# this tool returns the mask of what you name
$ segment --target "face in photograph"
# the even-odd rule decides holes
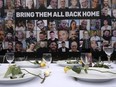
[[[3,30],[3,26],[0,22],[0,31],[2,31]]]
[[[42,41],[46,40],[46,33],[45,32],[41,32],[40,31],[39,36],[40,41]]]
[[[30,43],[28,48],[27,48],[26,52],[34,52],[35,50],[35,48],[36,44],[34,43]]]
[[[82,20],[81,23],[81,28],[79,29],[83,30],[87,30],[87,20]]]
[[[113,30],[113,34],[112,32],[114,38],[115,36],[116,38],[116,30]]]
[[[3,25],[1,23],[0,25],[0,31],[4,30],[3,29]]]
[[[109,46],[109,42],[106,40],[104,40],[102,44],[103,47],[105,47]]]
[[[89,32],[85,30],[83,32],[83,38],[85,39],[89,39]]]
[[[66,47],[66,45],[65,41],[62,41],[61,43],[61,47],[64,48]]]
[[[73,30],[77,30],[78,29],[77,22],[75,20],[71,20],[70,25],[70,29]]]
[[[70,48],[71,52],[78,52],[77,47],[78,49],[78,45],[77,42],[73,41],[71,44],[71,50]]]
[[[13,9],[14,8],[14,4],[13,0],[6,0],[6,9]]]
[[[21,5],[21,0],[15,0],[15,7],[20,7]]]
[[[46,42],[45,41],[41,41],[40,44],[41,49],[42,48],[46,47]]]
[[[3,6],[3,0],[0,0],[0,10]]]
[[[110,36],[110,31],[108,30],[106,30],[103,32],[103,36],[107,37]]]
[[[27,39],[26,37],[26,43],[29,44],[34,42],[35,44],[37,42],[37,38],[35,30],[34,32],[30,31],[29,32],[27,31],[26,35]]]
[[[91,47],[92,49],[96,49],[97,47],[97,42],[94,40],[92,40],[91,43]]]
[[[25,35],[23,31],[17,31],[17,34],[16,35],[19,40],[23,40],[25,37]]]
[[[60,8],[64,9],[65,8],[66,0],[60,0],[60,5],[61,7]]]
[[[13,18],[14,12],[9,10],[10,11],[7,11],[5,20],[12,20]]]
[[[102,15],[107,16],[109,15],[108,10],[107,6],[106,8],[105,6],[102,10]]]
[[[55,42],[51,42],[49,46],[50,50],[50,51],[55,52],[57,52],[57,43]]]
[[[104,7],[108,7],[109,5],[109,0],[103,0],[103,5]]]
[[[54,39],[55,37],[55,32],[54,31],[50,31],[49,33],[50,37],[50,39]]]
[[[15,27],[14,22],[13,20],[6,20],[8,21],[4,21],[6,22],[5,25],[5,30],[8,34],[9,32],[13,34],[14,32]]]
[[[70,31],[69,35],[70,33],[70,39],[72,40],[76,40],[78,36],[77,35],[76,31]]]
[[[43,20],[37,20],[36,22],[37,26],[40,30],[44,28],[45,26],[45,24]]]
[[[16,52],[20,52],[23,51],[23,46],[22,42],[19,41],[15,43],[15,50]]]
[[[13,34],[9,32],[9,33],[6,34],[5,41],[14,41]]]
[[[56,22],[54,21],[49,21],[48,24],[48,29],[51,30],[56,30]]]
[[[9,38],[13,37],[14,36],[10,33],[7,33],[6,37]]]
[[[112,8],[115,9],[116,9],[116,0],[112,0]]]
[[[26,0],[26,3],[27,9],[34,9],[34,0]]]
[[[116,42],[114,42],[113,45],[114,50],[116,51]]]
[[[95,28],[98,30],[100,30],[100,20],[96,20],[95,24]]]
[[[104,20],[103,22],[104,26],[107,26],[108,24],[108,20]]]
[[[92,0],[91,5],[92,8],[98,8],[99,4],[99,0]]]
[[[8,26],[12,26],[13,22],[14,21],[8,20],[7,23]]]
[[[64,41],[68,40],[68,32],[65,30],[60,30],[59,32],[58,30],[58,35],[59,41]]]
[[[66,20],[61,20],[61,23],[60,23],[63,28],[67,27],[68,24]]]
[[[0,41],[3,41],[4,39],[4,31],[1,31],[0,29]]]
[[[40,7],[41,5],[44,6],[45,2],[45,0],[38,0]]]
[[[27,20],[27,28],[29,31],[33,31],[35,26],[34,22],[35,23],[33,20]]]
[[[116,9],[113,9],[113,17],[116,18]]]
[[[59,30],[68,30],[68,21],[66,20],[61,20],[59,24]]]
[[[23,19],[22,21],[17,21],[16,26],[21,27],[25,26],[24,25]]]
[[[51,9],[56,9],[57,7],[57,0],[50,0],[50,6],[53,8]]]
[[[112,24],[112,29],[116,29],[116,21],[113,21]]]
[[[30,37],[34,37],[34,32],[30,31],[29,34]]]
[[[70,0],[71,5],[70,8],[77,8],[78,1],[76,0]]]
[[[93,36],[97,36],[97,31],[93,31]]]
[[[26,27],[25,28],[25,24],[26,26],[25,21],[21,20],[17,21],[19,20],[16,21],[15,29],[18,31],[22,30],[23,31],[24,31]]]
[[[7,47],[5,47],[9,50],[13,50],[13,42],[8,42],[7,45]]]
[[[8,28],[12,27],[13,29],[14,25],[13,20],[7,20],[6,23],[6,27]]]
[[[89,7],[88,4],[88,0],[80,0],[81,9],[82,8],[88,8]]]

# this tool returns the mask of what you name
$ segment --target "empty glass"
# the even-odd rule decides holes
[[[107,47],[104,47],[104,50],[107,55],[108,59],[108,63],[110,64],[110,59],[111,55],[113,52],[113,47],[109,47],[111,46]]]
[[[84,66],[89,66],[90,62],[88,56],[87,55],[89,54],[85,53],[81,53],[81,61],[83,62]]]
[[[14,59],[14,53],[13,52],[9,52],[5,54],[4,58],[6,58],[7,62],[9,62],[10,65],[13,61]]]
[[[26,61],[27,59],[27,57],[23,56],[21,56],[17,58],[19,61]]]
[[[43,53],[43,57],[42,57],[44,61],[45,61],[48,68],[49,68],[49,66],[52,61],[52,54],[50,53]]]

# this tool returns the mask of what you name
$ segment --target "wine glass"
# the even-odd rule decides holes
[[[48,68],[49,68],[49,66],[52,60],[52,56],[51,53],[43,53],[43,57],[42,57],[44,61],[45,61]]]
[[[19,56],[18,59],[20,61],[24,61],[28,58],[24,56],[23,56]]]
[[[104,47],[104,50],[107,55],[108,61],[109,65],[110,63],[111,54],[113,53],[113,47],[109,46],[110,47]]]
[[[6,53],[4,57],[5,57],[7,61],[7,63],[8,61],[10,66],[12,62],[13,62],[14,58],[14,53],[13,52],[9,52],[7,53]]]
[[[84,65],[84,66],[88,66],[89,64],[88,58],[87,57],[87,53],[81,53],[81,60]]]

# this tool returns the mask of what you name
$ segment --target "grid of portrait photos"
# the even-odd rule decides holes
[[[89,48],[101,50],[99,49],[103,47],[103,46],[110,45],[116,47],[116,0],[0,0],[0,49],[7,49],[8,51],[19,52],[34,52],[39,51],[39,52],[43,51],[54,52],[80,52],[84,50],[82,49],[91,49]],[[101,19],[77,19],[52,19],[46,20],[48,19],[40,20],[39,18],[35,20],[30,19],[26,20],[22,19],[18,20],[15,19],[15,10],[28,9],[26,10],[35,9],[63,9],[86,9],[90,8],[94,9],[98,9],[100,7],[101,9]],[[66,49],[61,50],[62,46],[68,48]]]

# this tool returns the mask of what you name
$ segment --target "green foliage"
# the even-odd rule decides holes
[[[98,63],[100,62],[96,63],[93,67],[97,67],[104,68],[108,68],[109,70],[109,67],[103,63]]]
[[[78,61],[73,61],[69,60],[68,62],[67,60],[67,64],[78,64]]]
[[[38,60],[33,61],[35,62],[28,61],[31,63],[36,64],[40,64]]]
[[[77,73],[79,73],[77,74],[81,73],[81,67],[77,67],[75,66],[71,68],[73,69],[72,70]]]
[[[74,66],[72,68],[73,71],[79,74],[80,74],[83,69],[85,73],[89,73],[87,72],[88,68],[87,66],[82,67]]]
[[[22,74],[20,67],[17,67],[16,65],[13,65],[9,66],[9,67],[6,72],[4,76],[4,78],[6,78],[11,74],[13,76],[17,75]]]

